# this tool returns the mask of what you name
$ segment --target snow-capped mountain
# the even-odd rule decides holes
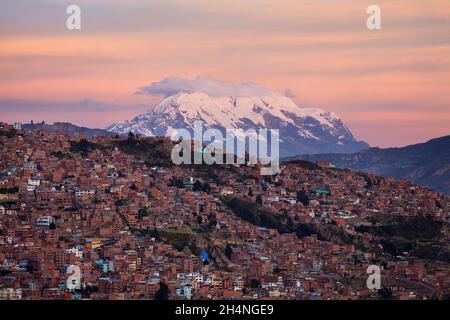
[[[201,120],[206,128],[214,128],[225,132],[225,129],[256,129],[263,128],[280,130],[280,153],[281,157],[303,154],[326,153],[345,153],[356,152],[369,147],[365,142],[355,140],[351,132],[335,114],[314,108],[302,108],[298,106],[288,97],[272,92],[259,96],[220,97],[212,96],[202,92],[179,92],[178,94],[168,97],[152,110],[147,113],[138,116],[132,120],[113,125],[107,130],[120,134],[126,134],[132,132],[147,136],[171,136],[176,129],[193,129],[194,121]]]

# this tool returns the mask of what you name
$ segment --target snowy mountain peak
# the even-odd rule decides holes
[[[282,142],[280,146],[281,156],[294,155],[305,153],[343,152],[354,152],[369,147],[363,142],[357,142],[349,130],[335,114],[321,109],[311,108],[301,108],[288,97],[269,91],[257,96],[212,96],[200,91],[182,91],[165,99],[152,110],[131,120],[111,126],[108,130],[121,134],[126,134],[131,131],[146,136],[159,136],[170,135],[174,129],[192,129],[195,121],[199,120],[203,122],[206,128],[231,129],[257,129],[261,128],[274,129],[279,129]]]

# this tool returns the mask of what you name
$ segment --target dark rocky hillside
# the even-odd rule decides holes
[[[376,148],[372,148],[353,154],[331,154],[309,155],[294,157],[297,159],[302,159],[312,161],[323,160],[327,160],[331,162],[339,168],[346,168],[368,172],[386,177],[399,178],[404,178],[416,183],[446,194],[450,194],[450,136],[440,137],[424,143],[413,145],[402,148],[390,148],[384,149]]]

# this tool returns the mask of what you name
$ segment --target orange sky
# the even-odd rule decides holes
[[[82,14],[82,30],[70,31],[65,28],[66,7],[74,1],[56,0],[4,0],[0,4],[0,121],[66,121],[93,127],[104,127],[115,122],[131,118],[155,105],[162,98],[135,94],[139,88],[172,76],[192,79],[199,75],[234,83],[255,82],[279,92],[289,89],[297,95],[294,99],[300,106],[321,108],[337,113],[357,137],[375,146],[403,146],[450,133],[450,2],[446,0],[377,0],[373,1],[277,0],[208,1],[204,0],[78,0]],[[382,8],[382,31],[369,31],[366,27],[366,7],[375,3]]]

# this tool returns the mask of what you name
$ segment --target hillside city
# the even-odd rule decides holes
[[[298,160],[283,163],[281,173],[272,177],[261,176],[259,165],[175,166],[170,163],[170,152],[173,142],[166,138],[143,138],[137,135],[93,137],[70,137],[58,132],[24,131],[19,124],[0,123],[0,300],[82,299],[103,300],[136,299],[268,299],[349,300],[372,299],[444,299],[450,297],[450,197],[403,180],[384,178],[370,174],[335,168],[329,161],[308,162]],[[381,268],[381,289],[369,289],[366,284],[367,270],[372,264]],[[80,269],[79,281],[71,282],[73,265]]]

